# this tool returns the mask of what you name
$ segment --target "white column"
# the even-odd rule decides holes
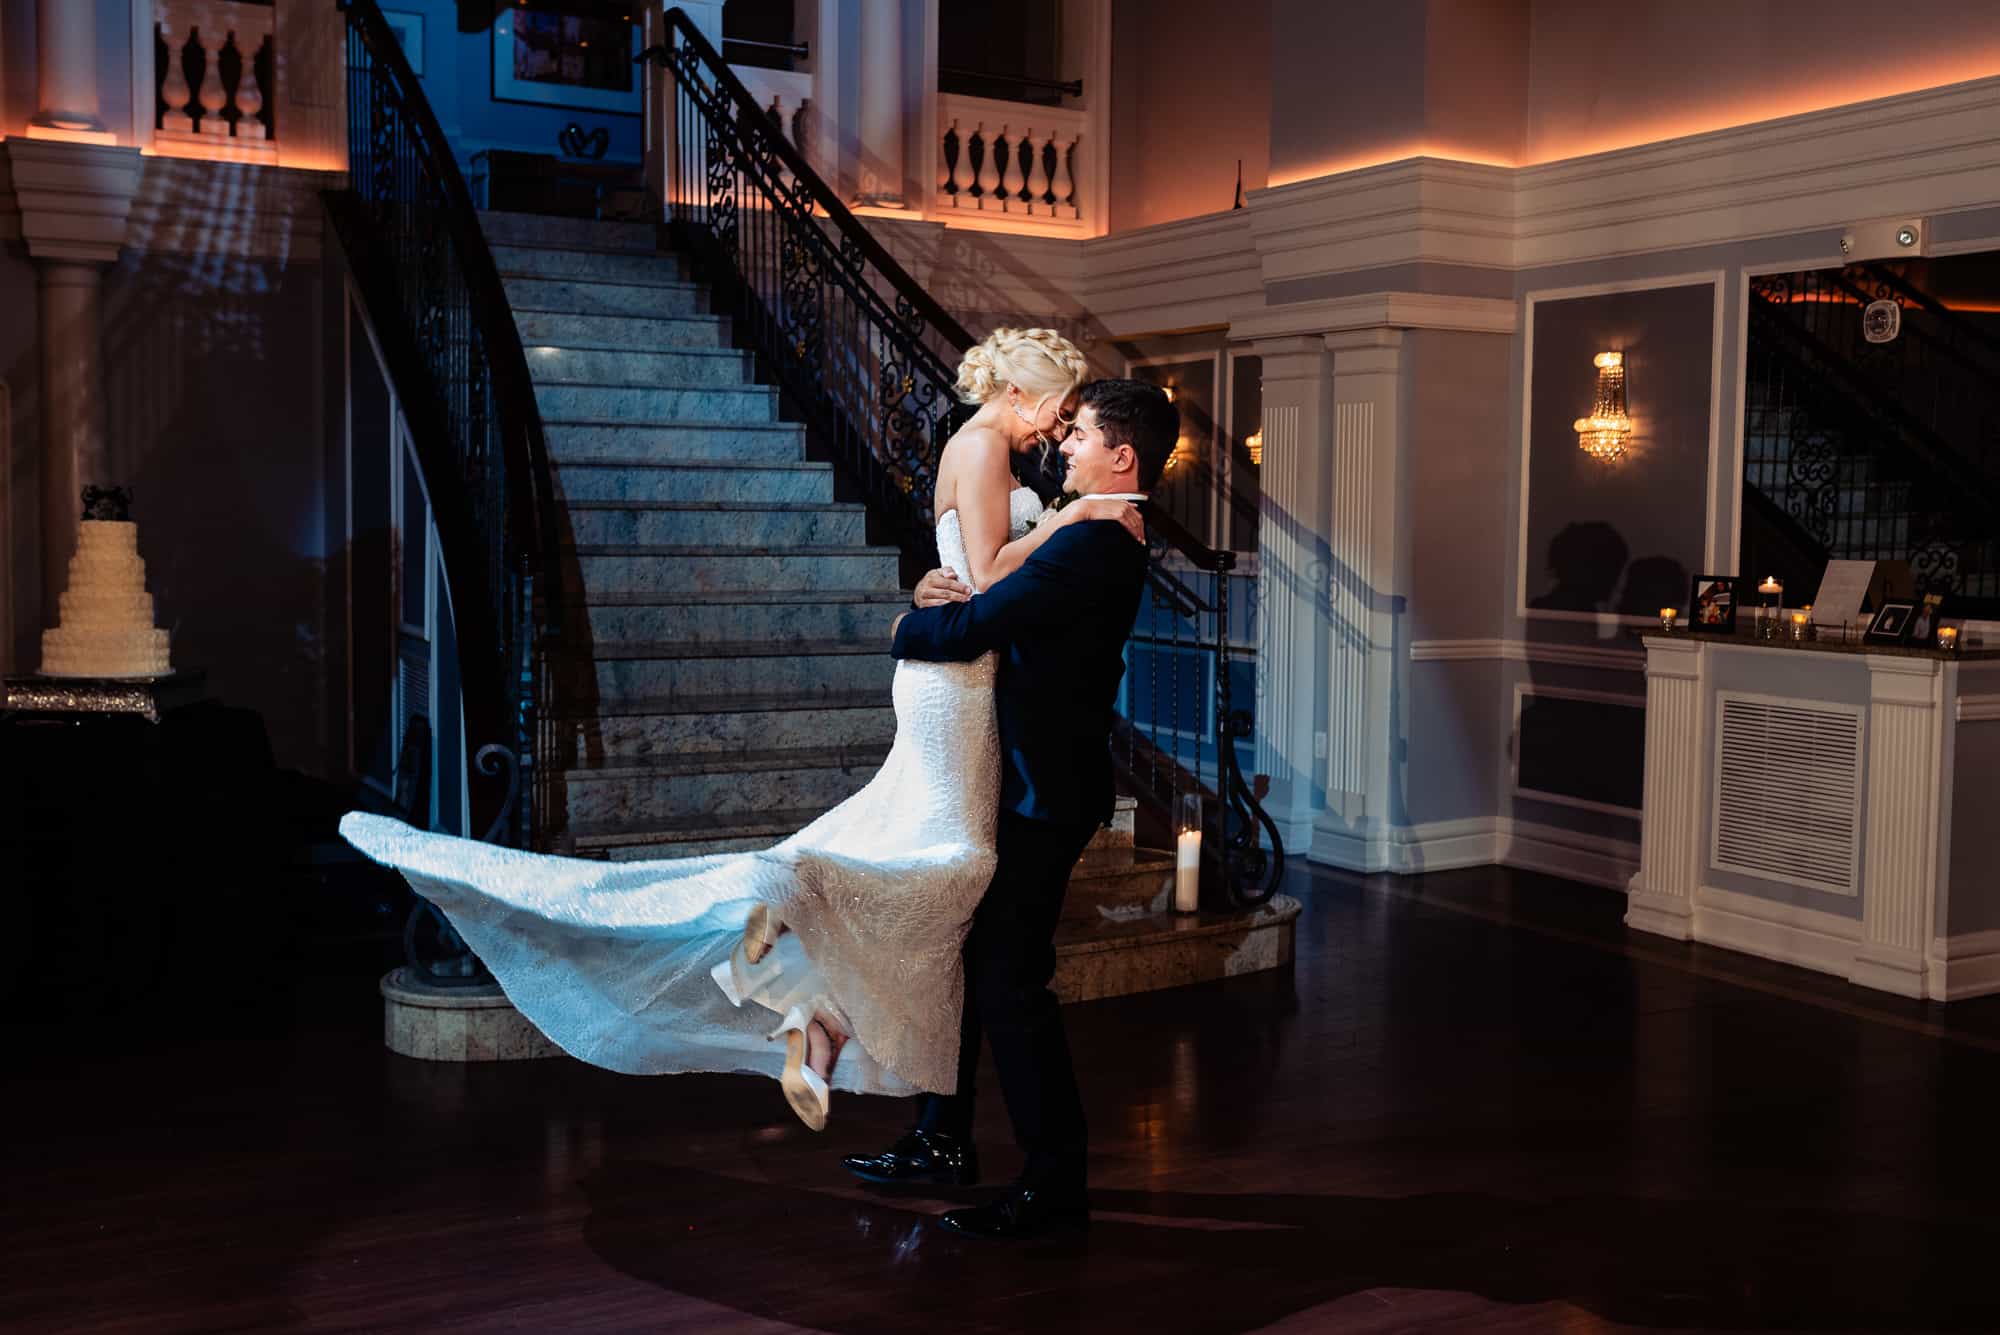
[[[1938,865],[1942,677],[1936,660],[1869,655],[1871,694],[1867,726],[1868,768],[1863,876],[1863,940],[1855,951],[1849,981],[1914,998],[1926,996]]]
[[[97,85],[97,42],[95,6],[76,0],[36,0],[38,75],[37,111],[31,119],[32,125],[75,131],[104,132]]]
[[[1701,647],[1691,639],[1648,641],[1646,726],[1640,868],[1629,884],[1626,926],[1686,941],[1693,936],[1695,900],[1704,858],[1698,833],[1706,823],[1703,762],[1707,752]]]
[[[1407,583],[1396,566],[1402,499],[1399,468],[1405,425],[1403,418],[1404,335],[1401,330],[1379,326],[1325,335],[1333,360],[1333,423],[1325,577],[1327,644],[1325,805],[1316,820],[1315,848],[1339,865],[1375,871],[1390,866],[1389,831],[1398,820],[1402,746],[1394,710],[1398,638]]]
[[[27,138],[8,143],[15,192],[21,211],[21,233],[38,271],[41,372],[41,480],[40,533],[42,605],[37,623],[53,623],[79,521],[83,485],[124,481],[105,474],[104,386],[100,292],[101,268],[117,259],[124,240],[127,215],[140,178],[141,160],[137,149]]]
[[[855,202],[859,205],[892,208],[905,208],[905,156],[903,7],[900,0],[860,0],[859,158]]]
[[[1264,456],[1260,472],[1259,629],[1256,771],[1271,777],[1272,791],[1266,805],[1288,850],[1304,851],[1310,846],[1318,798],[1316,772],[1325,753],[1325,735],[1317,728],[1318,672],[1323,637],[1326,562],[1324,552],[1326,472],[1331,426],[1332,358],[1320,337],[1290,337],[1257,342],[1251,346],[1262,359]]]

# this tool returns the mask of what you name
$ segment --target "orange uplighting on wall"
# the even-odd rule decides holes
[[[94,131],[85,129],[31,124],[26,127],[25,138],[34,139],[116,146],[118,139],[114,133],[107,131]]]

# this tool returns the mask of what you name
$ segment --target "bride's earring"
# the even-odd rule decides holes
[[[1047,451],[1052,448],[1054,443],[1047,433],[1036,424],[1034,420],[1023,411],[1018,401],[1013,401],[1010,406],[1017,417],[1032,430],[1038,443],[1043,447],[1045,461]]]

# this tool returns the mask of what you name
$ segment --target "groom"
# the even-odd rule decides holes
[[[917,1125],[884,1154],[847,1158],[848,1169],[870,1182],[975,1181],[978,1173],[971,1138],[974,1080],[982,1035],[991,1044],[1005,1102],[1026,1161],[1018,1183],[999,1201],[945,1213],[944,1226],[973,1236],[1012,1237],[1087,1225],[1085,1118],[1057,1001],[1048,987],[1056,965],[1053,938],[1071,871],[1092,836],[1111,814],[1113,799],[1109,746],[1112,707],[1124,669],[1123,646],[1136,618],[1148,554],[1116,521],[1069,524],[1046,541],[1018,570],[976,598],[906,613],[897,620],[893,652],[898,659],[965,662],[993,649],[1001,653],[996,687],[1002,770],[996,873],[972,921],[965,949],[966,991],[956,1093],[924,1096]],[[1083,387],[1075,426],[1062,446],[1069,493],[1140,498],[1156,482],[1179,431],[1179,412],[1160,389],[1132,380],[1098,380]]]

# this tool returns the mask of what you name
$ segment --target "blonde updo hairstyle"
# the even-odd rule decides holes
[[[955,391],[963,403],[981,405],[1013,386],[1030,400],[1064,399],[1088,377],[1090,367],[1081,351],[1059,332],[1044,328],[998,328],[965,353],[957,372]]]

